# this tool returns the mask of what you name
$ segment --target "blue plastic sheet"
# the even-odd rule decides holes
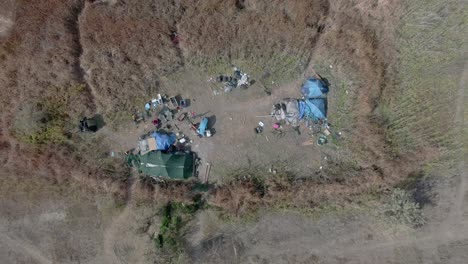
[[[176,141],[176,135],[172,133],[168,134],[159,132],[154,132],[152,135],[155,139],[156,140],[157,150],[168,150],[172,144],[173,145]]]
[[[317,79],[313,78],[309,78],[304,84],[301,88],[301,92],[305,98],[316,98],[321,97],[328,93],[329,89],[328,87],[323,84],[323,82]]]
[[[321,120],[326,119],[327,115],[326,110],[326,99],[306,99],[304,100],[299,100],[298,103],[299,115],[299,119],[310,119],[314,121],[318,121]]]
[[[198,132],[201,136],[205,136],[205,132],[208,124],[208,117],[207,119],[206,117],[202,119],[199,125]]]

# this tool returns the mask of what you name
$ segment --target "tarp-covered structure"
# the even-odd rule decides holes
[[[168,150],[172,144],[173,145],[176,141],[176,135],[173,133],[154,132],[150,135],[156,140],[156,149],[159,150]]]
[[[271,114],[278,120],[285,120],[287,124],[298,127],[301,121],[310,121],[314,122],[325,121],[327,117],[327,98],[326,94],[328,93],[329,89],[323,81],[313,78],[308,78],[301,88],[301,92],[303,96],[303,99],[297,99],[289,98],[283,99],[274,105],[273,109]]]
[[[301,92],[304,97],[310,99],[318,98],[322,98],[328,93],[329,89],[323,81],[318,79],[312,78],[308,78],[301,88]]]
[[[161,150],[163,151],[167,151],[170,147],[172,145],[176,142],[176,136],[174,133],[154,132],[147,136],[139,140],[138,144],[140,152],[142,155],[147,153],[151,151]]]
[[[148,153],[144,155],[140,155],[137,160],[139,172],[147,175],[153,177],[164,177],[174,179],[186,179],[193,176],[195,167],[194,164],[194,157],[193,153],[164,153],[160,151],[154,151]]]

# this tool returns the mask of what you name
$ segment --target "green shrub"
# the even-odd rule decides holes
[[[76,97],[85,91],[86,87],[82,84],[66,87],[58,87],[54,86],[50,87],[46,90],[41,98],[23,102],[24,106],[20,108],[15,117],[14,124],[14,132],[17,138],[22,141],[33,145],[50,144],[62,144],[66,142],[69,137],[69,133],[73,125],[73,119],[76,118],[75,113],[71,113],[73,110],[72,104]]]
[[[179,251],[182,246],[181,231],[184,226],[197,211],[201,209],[205,206],[205,201],[200,195],[196,195],[192,203],[188,204],[171,202],[167,203],[163,209],[162,222],[160,228],[159,233],[154,239],[156,246],[170,253],[175,253]]]
[[[395,223],[399,223],[409,225],[415,227],[421,226],[426,222],[419,204],[413,201],[409,193],[404,190],[396,188],[391,195],[389,203],[384,206],[384,212],[387,217]]]

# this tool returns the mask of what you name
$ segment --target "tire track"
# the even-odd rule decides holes
[[[465,125],[464,121],[465,93],[465,89],[467,84],[468,76],[468,61],[464,64],[464,68],[459,84],[459,90],[457,96],[457,100],[455,118],[455,122],[458,126],[457,129],[459,130],[457,140],[460,144],[460,154],[459,154],[461,158],[458,165],[458,170],[460,175],[459,180],[458,188],[453,208],[451,208],[450,217],[447,218],[447,221],[450,225],[462,223],[464,219],[463,218],[467,208],[465,206],[465,198],[468,194],[467,185],[467,180],[468,181],[466,173],[467,169],[465,161],[465,148],[463,139],[465,131],[464,132]]]

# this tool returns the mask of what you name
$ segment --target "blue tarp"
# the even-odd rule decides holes
[[[323,82],[317,79],[313,78],[309,78],[304,84],[301,88],[301,93],[307,98],[314,98],[321,97],[328,93],[329,89],[328,87],[323,84]]]
[[[154,132],[151,136],[155,138],[157,147],[157,150],[168,150],[170,146],[174,144],[176,141],[176,135],[172,133],[168,134],[159,132]]]
[[[317,121],[321,120],[326,119],[327,115],[326,99],[322,98],[320,99],[312,99],[298,100],[299,115],[299,119],[310,119],[316,122]]]
[[[202,119],[200,123],[198,128],[198,132],[201,136],[205,136],[205,131],[207,127],[208,123],[208,117],[207,119],[206,117]]]

